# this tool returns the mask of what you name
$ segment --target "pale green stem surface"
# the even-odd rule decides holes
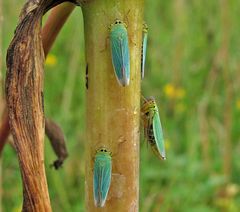
[[[143,0],[130,0],[126,1],[116,0],[97,0],[83,6],[86,53],[86,62],[88,66],[88,90],[86,91],[87,111],[86,120],[87,128],[86,147],[87,151],[86,170],[86,203],[87,211],[138,211],[139,191],[139,146],[140,102],[140,72],[141,52],[143,13]],[[130,50],[130,60],[131,72],[130,85],[124,88],[119,85],[114,74],[111,58],[108,27],[117,18],[124,21],[128,26],[128,31]],[[111,185],[106,204],[104,208],[99,209],[94,206],[93,193],[93,164],[95,153],[98,148],[103,146],[112,152],[113,169]]]

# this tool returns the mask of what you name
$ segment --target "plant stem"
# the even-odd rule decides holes
[[[87,102],[87,118],[86,122],[87,128],[87,138],[86,179],[86,201],[87,211],[101,211],[94,206],[93,193],[93,161],[96,150],[100,147],[104,146],[113,153],[112,160],[112,178],[111,185],[104,211],[138,211],[139,185],[139,128],[140,106],[140,71],[141,51],[143,12],[143,0],[130,0],[126,1],[116,0],[104,0],[100,1],[94,1],[83,7],[85,34],[86,58],[86,62],[88,66],[88,89],[86,94]],[[112,64],[108,37],[109,33],[108,28],[110,24],[114,22],[116,18],[123,20],[128,26],[128,33],[129,39],[131,72],[130,85],[126,87],[121,87],[118,83],[114,73]]]

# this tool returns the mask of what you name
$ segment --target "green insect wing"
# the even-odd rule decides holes
[[[165,148],[163,134],[160,118],[158,111],[159,110],[156,110],[153,117],[153,122],[152,124],[154,136],[157,149],[160,154],[161,158],[165,160],[166,159]]]
[[[112,165],[112,160],[111,153],[106,150],[107,149],[101,148],[103,149],[98,150],[95,156],[94,166],[93,181],[93,182],[94,202],[96,207],[104,207],[107,197],[110,186],[111,181]]]
[[[142,80],[144,78],[145,70],[145,65],[146,57],[147,47],[148,31],[148,27],[146,23],[143,24],[142,40],[142,48],[141,63],[141,76]]]
[[[116,77],[120,85],[124,87],[129,85],[130,81],[130,59],[129,52],[128,35],[127,31],[126,24],[119,20],[116,20],[115,23],[110,26],[110,39],[111,53],[114,70]]]

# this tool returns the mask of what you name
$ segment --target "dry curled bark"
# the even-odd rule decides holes
[[[50,50],[59,32],[63,26],[65,22],[73,10],[75,6],[73,4],[69,3],[65,3],[58,6],[53,9],[50,15],[47,20],[45,25],[42,30],[42,38],[43,48],[45,56],[46,58],[46,56]],[[0,156],[8,137],[10,133],[10,128],[8,118],[8,113],[6,108],[5,101],[3,104],[5,108],[1,119],[0,130]],[[62,146],[62,142],[63,141],[59,140],[59,145]],[[57,139],[54,139],[54,143],[56,144]],[[54,145],[53,148],[58,146]],[[46,129],[48,126],[47,124]]]
[[[63,2],[63,0],[29,0],[25,5],[21,13],[19,23],[16,29],[14,37],[9,47],[7,54],[6,96],[9,118],[9,122],[19,160],[23,184],[23,211],[51,211],[51,207],[48,192],[44,166],[43,140],[44,138],[44,127],[45,123],[44,116],[43,91],[43,70],[44,54],[42,45],[41,30],[41,20],[46,11],[58,4]]]
[[[41,42],[40,29],[41,29],[40,18],[43,14],[43,12],[36,9],[27,14],[22,20],[16,29],[16,33],[8,50],[7,59],[6,95],[9,115],[9,121],[17,152],[19,159],[21,172],[23,180],[23,192],[24,198],[23,207],[23,211],[51,211],[50,201],[48,193],[47,185],[44,167],[43,142],[44,134],[44,119],[43,96],[43,65],[44,55]]]
[[[45,55],[46,56],[50,50],[60,30],[64,24],[74,7],[69,4],[64,7],[63,5],[60,6],[53,11],[46,23],[42,31],[42,37],[43,47]],[[6,107],[5,109],[2,120],[1,119],[0,132],[0,155],[2,151],[6,142],[6,140],[10,133],[10,129],[7,112]],[[90,0],[88,1],[75,1],[81,6],[89,2],[90,2]],[[31,7],[34,8],[34,6]]]

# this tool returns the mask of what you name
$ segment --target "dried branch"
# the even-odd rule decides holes
[[[42,40],[44,52],[46,58],[46,56],[50,50],[57,36],[64,24],[67,19],[73,10],[75,6],[71,3],[66,2],[68,3],[65,3],[55,7],[48,18],[46,23],[42,31]],[[6,106],[4,106],[5,108],[2,120],[2,124],[0,126],[0,155],[10,133],[10,129],[7,112]]]
[[[14,37],[8,49],[7,56],[6,94],[7,103],[9,115],[9,121],[13,137],[19,160],[23,183],[23,193],[24,197],[23,206],[23,211],[51,211],[51,208],[46,179],[44,165],[44,152],[43,145],[45,120],[44,119],[43,90],[43,72],[44,54],[42,45],[41,30],[41,20],[45,12],[63,1],[47,0],[29,0],[25,5],[21,13],[19,23],[16,29]]]

